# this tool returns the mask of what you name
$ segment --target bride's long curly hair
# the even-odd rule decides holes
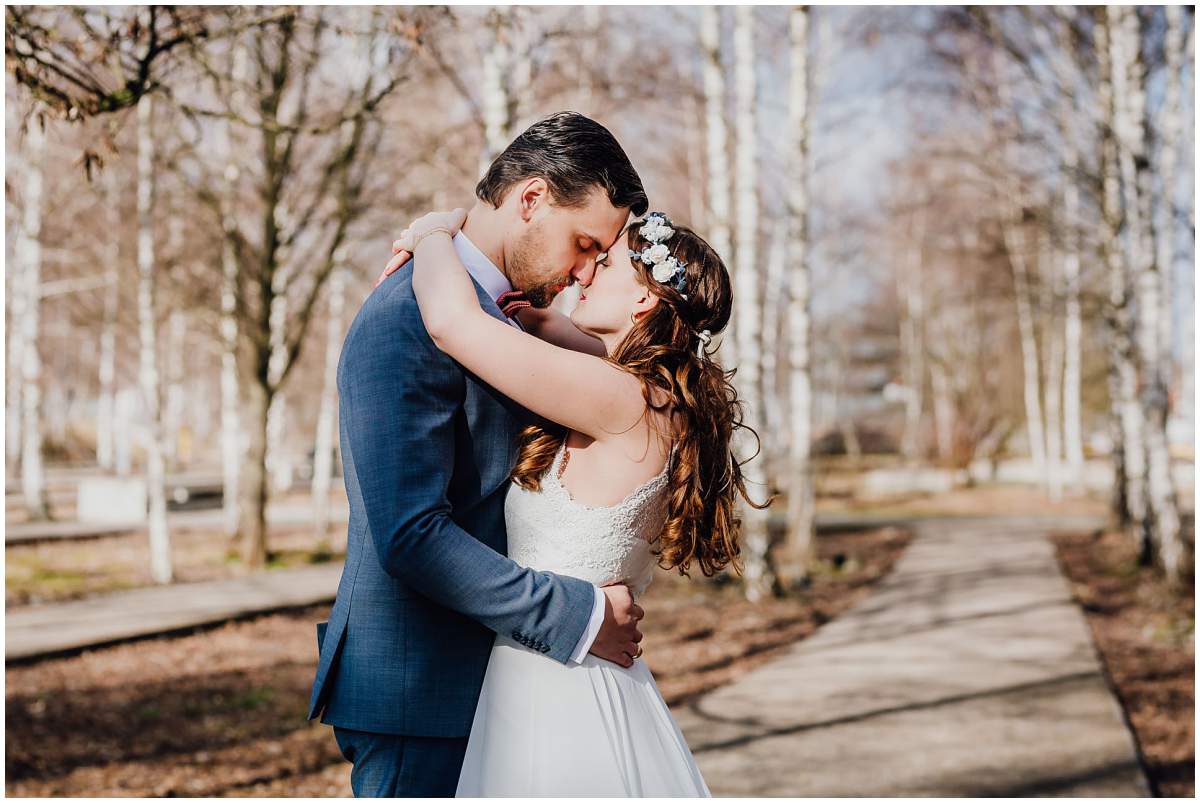
[[[669,498],[666,525],[654,546],[660,567],[686,575],[694,561],[705,576],[711,576],[731,564],[740,573],[739,519],[735,511],[737,495],[759,510],[770,503],[757,504],[747,495],[740,464],[731,448],[735,430],[743,428],[758,436],[742,423],[742,404],[730,380],[735,371],[726,371],[710,357],[698,355],[699,333],[706,329],[714,336],[728,325],[732,308],[732,285],[725,264],[708,243],[691,229],[671,223],[675,233],[666,241],[671,254],[687,265],[683,293],[654,279],[649,268],[637,260],[632,261],[641,281],[660,301],[641,318],[606,360],[640,379],[647,408],[666,413],[675,423],[676,452],[669,470]],[[523,430],[513,480],[525,489],[537,490],[567,432],[532,426]],[[652,244],[640,235],[644,221],[637,221],[625,230],[629,249],[639,252]]]

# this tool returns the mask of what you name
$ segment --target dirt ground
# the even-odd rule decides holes
[[[1195,794],[1195,763],[1194,572],[1182,590],[1173,593],[1166,588],[1160,571],[1137,566],[1135,549],[1130,539],[1117,531],[1094,534],[1058,534],[1054,538],[1060,563],[1086,616],[1108,677],[1133,731],[1155,796],[1192,798]]]
[[[148,541],[145,533],[77,540],[36,542],[31,544],[8,546],[5,551],[5,609],[46,602],[55,602],[152,585]],[[246,574],[247,570],[230,548],[225,538],[208,528],[175,527],[171,535],[173,565],[176,582],[193,582],[222,579]],[[273,527],[270,535],[271,567],[291,567],[322,560],[342,559],[345,547],[346,527],[343,523],[333,527],[327,544],[319,544],[311,529],[295,527]]]
[[[337,751],[330,728],[303,720],[316,659],[314,623],[327,616],[327,606],[271,615],[180,637],[149,640],[6,669],[6,793],[11,796],[339,796],[349,794],[348,767]],[[818,537],[819,562],[812,587],[792,598],[750,605],[735,586],[660,574],[646,596],[645,657],[670,705],[676,705],[735,678],[809,634],[869,593],[871,585],[889,572],[910,538],[895,528]]]

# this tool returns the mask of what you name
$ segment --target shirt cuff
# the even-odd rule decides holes
[[[606,596],[598,586],[593,586],[595,595],[592,613],[587,627],[577,643],[573,652],[570,657],[570,661],[577,664],[582,663],[589,652],[594,641],[603,623],[606,606]]]

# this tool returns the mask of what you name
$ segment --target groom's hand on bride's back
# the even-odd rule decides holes
[[[606,599],[604,620],[590,650],[592,654],[627,668],[632,666],[634,658],[639,652],[638,644],[642,639],[642,634],[638,628],[638,624],[645,614],[643,609],[635,603],[628,587],[623,585],[602,586]]]

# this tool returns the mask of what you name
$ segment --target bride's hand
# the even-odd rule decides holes
[[[431,212],[417,219],[401,232],[399,239],[395,240],[392,245],[393,255],[382,273],[374,284],[376,288],[389,276],[398,270],[410,260],[417,244],[426,235],[438,230],[444,230],[452,237],[461,229],[465,221],[467,213],[464,208],[457,208],[449,212]]]

